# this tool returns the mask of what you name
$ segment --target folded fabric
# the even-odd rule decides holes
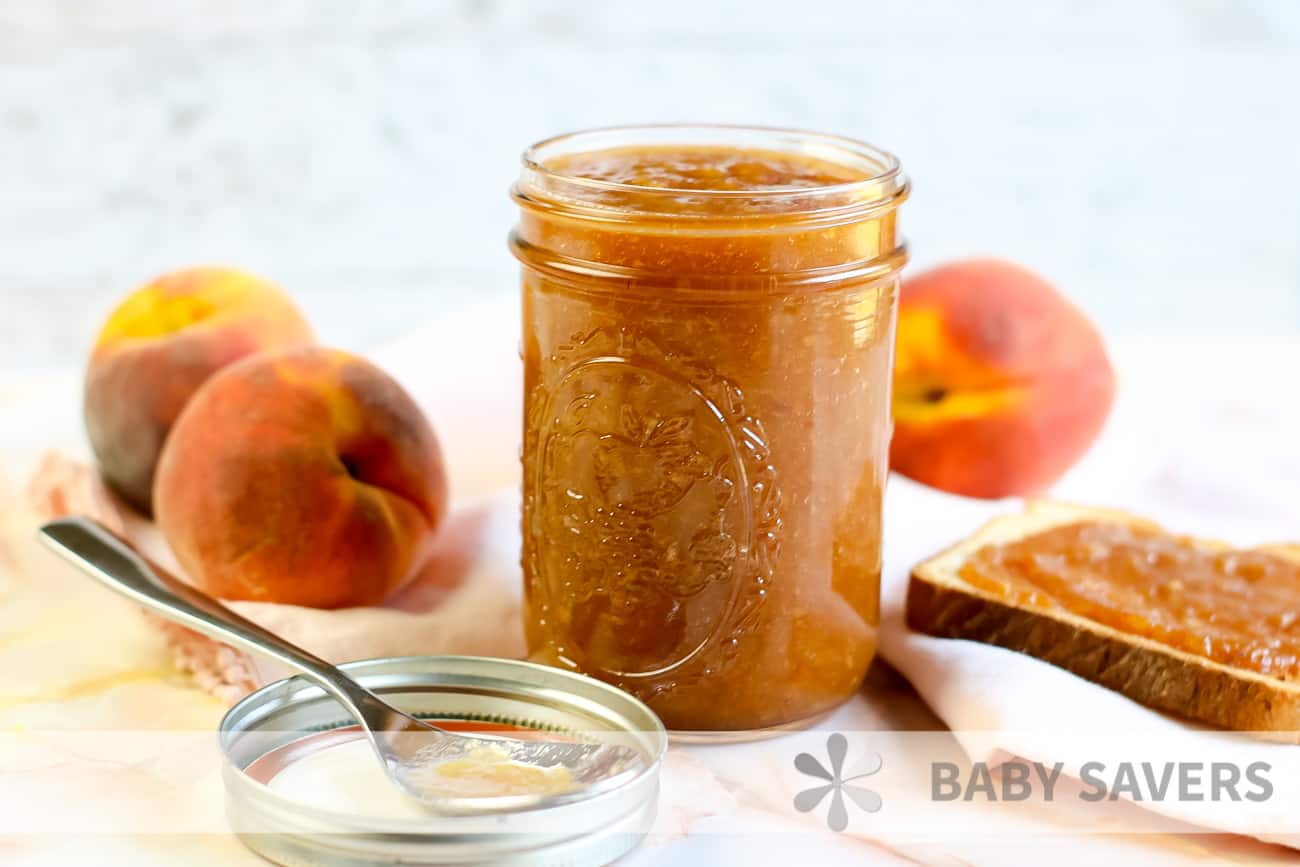
[[[226,601],[231,609],[331,662],[397,655],[456,654],[520,657],[525,653],[520,610],[521,587],[517,549],[517,495],[506,493],[455,504],[438,536],[431,555],[415,577],[381,606],[326,610],[261,602]],[[45,456],[28,489],[34,506],[45,520],[75,513],[93,518],[126,537],[156,563],[184,578],[156,528],[119,502],[88,465],[55,452]],[[275,664],[156,617],[181,669],[192,673],[202,687],[230,703],[287,672]]]

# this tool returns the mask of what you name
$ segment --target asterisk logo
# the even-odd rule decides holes
[[[847,752],[847,739],[837,731],[828,737],[826,747],[830,765],[830,771],[814,756],[806,752],[797,754],[793,764],[800,773],[828,782],[799,792],[794,798],[793,805],[799,812],[809,812],[818,807],[828,794],[832,795],[826,823],[832,831],[841,832],[849,825],[844,799],[846,794],[860,809],[872,814],[881,808],[882,800],[879,794],[863,786],[848,785],[853,781],[873,775],[882,768],[882,760],[878,753],[869,753],[851,776],[844,776],[844,762]]]

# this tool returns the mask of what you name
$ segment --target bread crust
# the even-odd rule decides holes
[[[1121,522],[1135,526],[1159,529],[1149,521],[1127,513],[1054,502],[1031,503],[1024,514],[993,519],[968,538],[913,568],[907,592],[906,618],[909,628],[939,637],[967,639],[995,645],[1036,657],[1154,708],[1227,729],[1268,733],[1289,741],[1300,741],[1300,684],[1227,666],[1064,611],[1037,611],[1009,605],[964,582],[957,572],[968,556],[984,546],[1012,541],[1061,525],[1083,521]],[[1295,545],[1267,549],[1280,556],[1300,560]],[[1231,547],[1219,542],[1197,540],[1212,547]]]

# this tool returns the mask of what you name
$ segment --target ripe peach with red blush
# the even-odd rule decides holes
[[[1115,376],[1100,335],[1089,319],[1043,278],[1014,263],[994,260],[970,260],[936,268],[903,281],[900,300],[893,405],[895,431],[891,449],[891,468],[906,476],[948,492],[990,498],[1035,493],[1051,485],[1085,453],[1102,429],[1115,397]]]
[[[175,424],[159,463],[154,496],[158,524],[189,578],[211,594],[228,599],[255,600],[328,608],[376,604],[407,580],[420,565],[447,510],[447,481],[438,439],[415,403],[391,377],[361,358],[334,350],[310,348],[257,355],[221,370],[198,391]]]
[[[84,387],[84,416],[88,437],[101,472],[110,485],[139,510],[149,514],[156,462],[173,423],[195,391],[216,371],[255,352],[312,344],[313,331],[291,300],[277,287],[252,275],[229,268],[201,267],[170,272],[132,292],[111,314],[98,334],[87,368]]]

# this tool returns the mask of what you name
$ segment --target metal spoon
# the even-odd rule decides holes
[[[91,519],[75,517],[49,522],[39,530],[43,542],[60,556],[114,590],[176,622],[214,638],[268,656],[310,679],[338,701],[361,725],[395,786],[438,812],[449,814],[472,814],[533,809],[587,798],[601,791],[617,787],[644,768],[645,762],[639,751],[620,745],[467,736],[451,732],[413,717],[392,706],[329,663],[271,633],[145,559],[131,545]],[[445,784],[440,791],[438,765],[452,759],[486,756],[544,768],[564,767],[572,782],[562,791],[496,795],[447,795]]]

